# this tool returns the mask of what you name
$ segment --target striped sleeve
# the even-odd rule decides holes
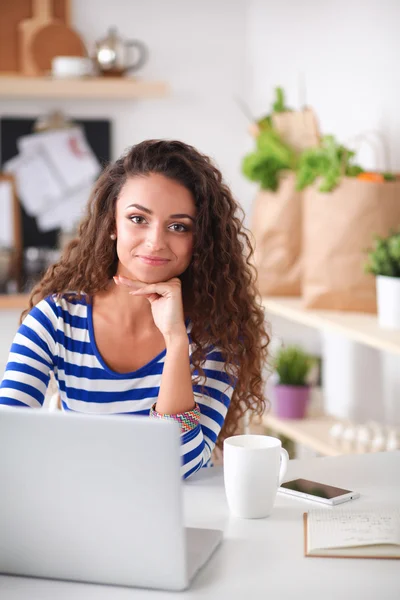
[[[16,333],[10,352],[3,379],[0,386],[0,405],[40,408],[43,404],[46,391],[49,382],[50,372],[54,367],[54,358],[56,347],[57,317],[57,310],[53,299],[46,299],[39,302],[28,314]]]
[[[204,367],[204,372],[206,379],[203,385],[194,384],[193,388],[195,400],[200,409],[200,422],[196,427],[188,431],[183,431],[181,437],[182,477],[186,479],[202,467],[210,463],[211,455],[224,422],[234,389],[234,383],[231,377],[224,370],[225,363],[221,353],[214,349],[207,357]]]

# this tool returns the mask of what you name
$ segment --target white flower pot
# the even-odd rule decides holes
[[[400,329],[400,278],[381,276],[377,276],[376,279],[377,294],[378,314],[378,322],[381,327],[392,329]]]

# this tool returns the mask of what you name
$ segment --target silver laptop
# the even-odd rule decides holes
[[[171,590],[185,589],[195,574],[211,555],[222,539],[222,531],[183,528],[182,484],[180,476],[180,451],[179,428],[177,423],[131,416],[100,416],[12,408],[0,410],[0,573]]]

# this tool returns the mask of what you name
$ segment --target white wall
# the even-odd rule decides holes
[[[20,314],[21,314],[22,310],[11,310],[0,310],[0,332],[1,330],[0,339],[0,383],[7,363],[9,351],[18,326]]]
[[[250,0],[248,12],[246,58],[247,73],[246,100],[255,115],[260,116],[269,110],[275,89],[279,84],[286,91],[288,104],[296,109],[306,103],[316,109],[322,133],[333,133],[340,141],[345,142],[366,131],[379,130],[385,138],[391,161],[383,164],[383,150],[376,144],[374,149],[365,146],[360,149],[359,161],[364,167],[400,169],[400,114],[398,103],[400,88],[398,61],[400,54],[400,37],[397,32],[400,21],[400,2],[396,0],[283,0],[278,1]],[[325,361],[325,389],[326,401],[331,412],[360,421],[371,419],[400,424],[400,406],[398,400],[400,393],[399,358],[351,343],[338,336],[324,335],[322,339],[322,350]],[[289,340],[300,341],[311,349],[320,347],[321,341],[316,331],[273,320],[274,332]]]
[[[288,104],[297,108],[305,101],[316,109],[323,133],[334,133],[342,142],[368,130],[377,129],[385,136],[390,152],[390,163],[385,168],[400,169],[400,114],[398,103],[400,84],[398,61],[400,54],[400,38],[398,31],[400,20],[400,2],[396,0],[281,0],[277,2],[261,0],[251,0],[249,4],[247,44],[248,86],[248,100],[256,114],[262,114],[269,107],[275,85],[281,85],[287,93]],[[360,158],[366,167],[374,167],[373,156],[364,149]],[[301,92],[305,85],[306,93]]]

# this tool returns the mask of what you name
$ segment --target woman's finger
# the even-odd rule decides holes
[[[149,284],[144,287],[135,290],[129,293],[132,295],[139,296],[146,296],[150,294],[157,294],[158,296],[162,296],[167,297],[171,295],[172,296],[175,290],[175,286],[169,284],[165,282],[161,282],[159,283]]]
[[[117,275],[113,277],[114,281],[117,285],[121,285],[137,290],[135,289],[140,289],[146,286],[147,286],[147,284],[143,282],[136,280],[132,280],[123,276]]]
[[[155,301],[159,299],[161,297],[157,294],[150,294],[147,298],[151,304]]]
[[[151,302],[158,299],[162,297],[160,294],[144,292],[139,294],[135,292],[137,291],[131,291],[133,292],[129,292],[129,295],[135,296],[139,296],[139,295],[146,298],[147,299]]]
[[[129,295],[146,296],[150,294],[156,294],[157,296],[169,297],[178,296],[181,292],[181,283],[178,278],[174,278],[168,281],[149,284],[136,280],[132,280],[123,276],[117,275],[113,278],[117,285],[124,286],[130,289]]]
[[[159,291],[155,292],[157,291],[152,287],[154,286],[147,286],[143,288],[129,292],[130,295],[137,296],[143,296],[156,295],[159,297],[165,295],[165,291],[164,290],[164,294]]]

